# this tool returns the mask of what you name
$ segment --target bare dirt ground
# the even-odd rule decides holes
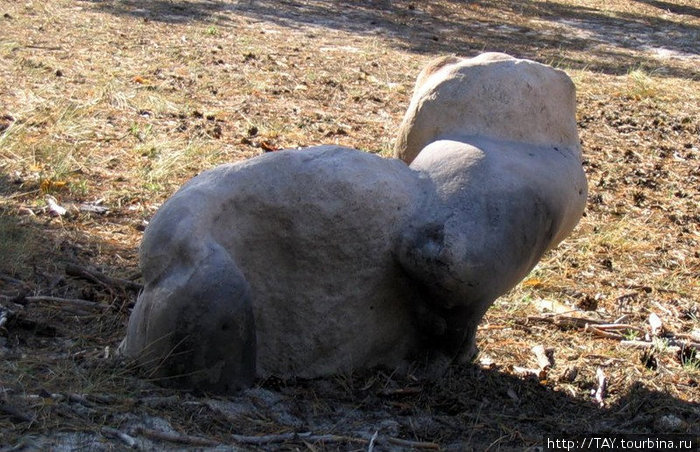
[[[700,245],[700,9],[694,0],[365,1],[61,0],[0,0],[0,450],[178,450],[274,450],[535,449],[547,434],[700,433]],[[546,257],[525,281],[491,308],[479,332],[480,355],[473,365],[457,367],[435,383],[378,370],[309,381],[266,380],[234,398],[165,390],[114,355],[139,288],[137,249],[144,226],[161,203],[188,178],[211,166],[289,147],[337,143],[389,156],[395,133],[422,65],[439,54],[472,56],[484,51],[501,51],[566,69],[578,87],[579,123],[590,190],[587,212],[573,236]],[[539,361],[531,349],[542,345],[552,362]]]

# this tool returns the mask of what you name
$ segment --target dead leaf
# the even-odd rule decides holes
[[[536,278],[532,278],[527,280],[523,281],[522,285],[525,287],[540,287],[544,285],[543,281],[540,279]]]
[[[556,300],[539,299],[534,301],[535,306],[540,312],[563,313],[568,313],[576,310],[575,309],[560,302]]]
[[[648,320],[651,328],[651,337],[658,336],[663,330],[663,323],[656,313],[651,313]]]
[[[54,197],[50,195],[46,195],[45,200],[48,206],[51,213],[58,216],[62,216],[66,215],[67,211],[64,207],[60,206],[57,201]]]
[[[152,83],[149,79],[139,76],[134,76],[132,80],[133,82],[144,85],[149,85]]]
[[[60,190],[64,188],[68,185],[68,182],[64,180],[42,179],[40,185],[40,189],[43,193],[47,193],[51,191],[56,191]]]
[[[280,147],[277,147],[270,143],[266,141],[262,141],[259,146],[262,149],[266,152],[271,152],[278,151]]]
[[[532,351],[535,355],[537,359],[538,364],[542,370],[550,369],[553,365],[553,361],[550,356],[553,352],[551,349],[549,354],[542,345],[537,345],[531,348]]]

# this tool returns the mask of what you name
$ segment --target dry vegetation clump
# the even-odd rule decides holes
[[[390,2],[152,0],[0,1],[0,449],[214,448],[218,445],[271,449],[523,448],[541,445],[543,435],[581,433],[700,433],[700,304],[700,72],[700,10],[693,0],[476,1]],[[440,54],[474,55],[482,51],[501,51],[547,63],[568,71],[578,88],[578,118],[590,188],[588,211],[573,236],[547,255],[530,276],[489,311],[479,333],[481,354],[476,364],[457,368],[433,384],[385,372],[361,372],[313,381],[265,381],[236,397],[221,398],[162,389],[113,356],[138,290],[137,247],[145,224],[161,203],[183,182],[205,168],[284,148],[334,142],[389,156],[395,132],[410,96],[414,78],[429,59]]]

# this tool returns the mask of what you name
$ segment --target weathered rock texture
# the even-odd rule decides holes
[[[422,71],[417,80],[412,100],[400,128],[395,150],[397,157],[410,164],[425,146],[438,139],[458,138],[463,141],[466,137],[475,136],[522,143],[563,148],[575,155],[580,155],[575,116],[575,93],[573,83],[564,72],[532,61],[517,59],[501,53],[486,53],[471,59],[445,57],[434,60]]]
[[[363,152],[332,146],[267,154],[242,163],[218,167],[194,178],[165,203],[148,226],[141,248],[141,262],[146,286],[132,315],[124,345],[127,354],[137,356],[147,351],[152,359],[166,356],[171,348],[173,358],[159,368],[158,375],[169,378],[198,369],[197,375],[180,383],[227,389],[249,383],[255,374],[310,377],[381,364],[397,366],[415,346],[411,309],[412,294],[402,270],[395,262],[393,250],[409,220],[415,217],[430,184],[398,160],[388,160]]]
[[[414,280],[422,282],[430,299],[448,320],[444,338],[462,360],[470,359],[476,351],[474,344],[477,325],[490,305],[527,275],[547,249],[555,246],[570,233],[582,215],[587,195],[587,183],[581,165],[581,153],[575,118],[575,88],[566,73],[532,61],[516,59],[501,53],[487,53],[471,59],[446,57],[434,60],[419,75],[411,102],[400,128],[394,154],[413,169],[427,175],[435,185],[441,213],[433,216],[434,222],[405,234],[398,259]]]
[[[564,73],[536,63],[488,53],[469,61],[453,57],[437,60],[421,73],[398,141],[397,155],[410,164],[336,146],[277,152],[205,172],[191,180],[163,205],[147,228],[140,251],[145,287],[132,314],[122,350],[156,375],[180,386],[227,392],[249,385],[256,376],[312,377],[380,365],[396,368],[416,360],[433,368],[473,356],[475,329],[489,305],[528,273],[545,251],[570,233],[582,213],[586,191],[575,124],[573,84]]]

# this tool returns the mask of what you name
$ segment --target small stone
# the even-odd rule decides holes
[[[655,423],[655,427],[660,431],[665,432],[680,432],[684,430],[687,424],[685,421],[673,414],[667,414],[657,419]]]

